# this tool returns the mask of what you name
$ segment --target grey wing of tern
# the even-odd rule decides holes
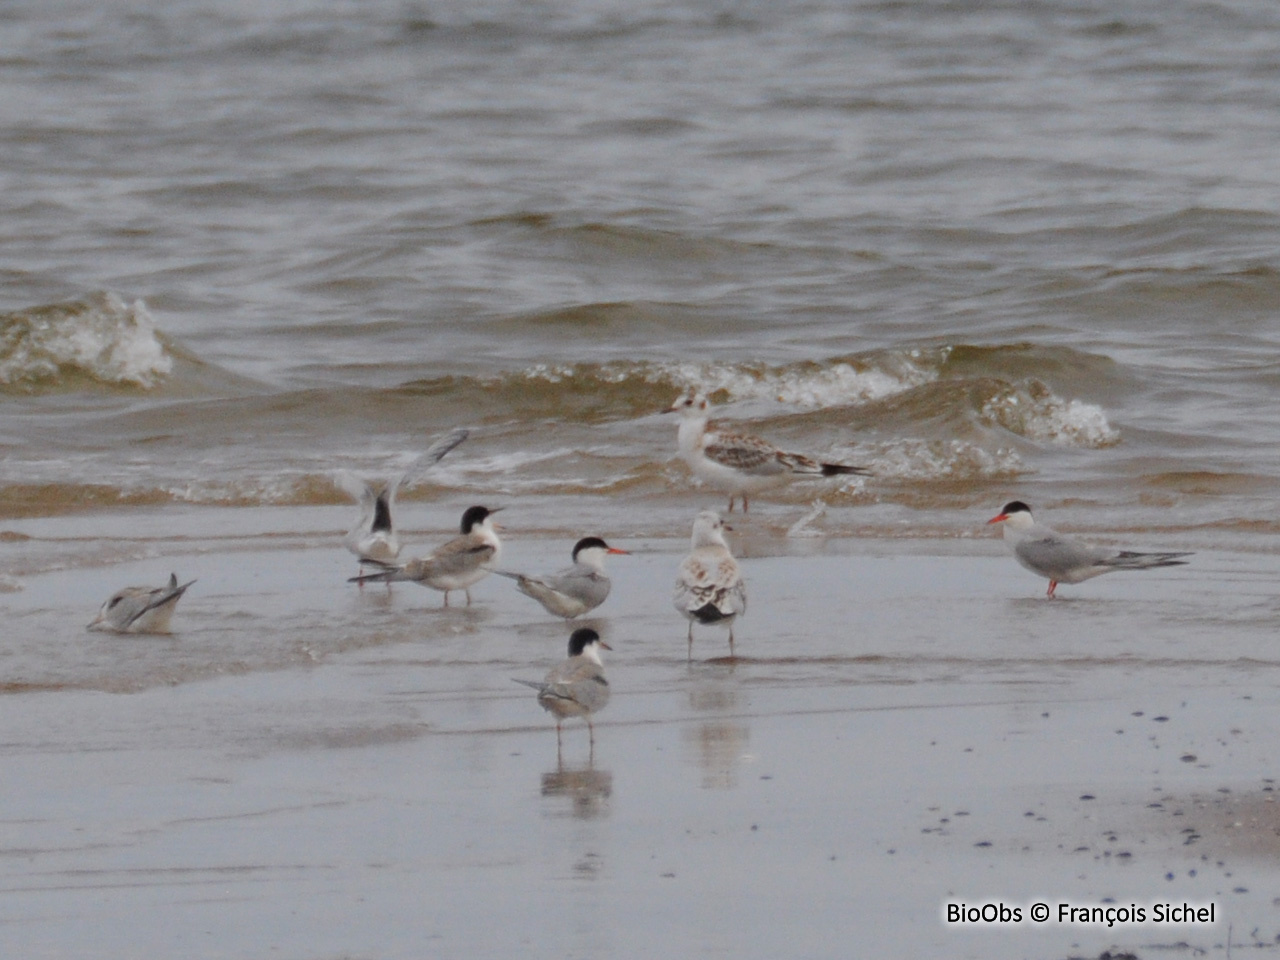
[[[410,465],[396,484],[397,489],[413,482],[431,467],[440,462],[445,456],[469,437],[470,429],[458,427],[439,437]]]
[[[1086,544],[1047,530],[1043,536],[1029,538],[1019,542],[1015,548],[1015,556],[1029,568],[1048,577],[1064,582],[1075,572],[1090,568],[1102,562],[1108,554],[1106,550]]]

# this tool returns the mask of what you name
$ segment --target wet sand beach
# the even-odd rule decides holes
[[[430,957],[711,958],[1265,956],[1280,949],[1280,858],[1274,817],[1279,595],[1280,167],[1276,162],[1280,6],[1165,2],[663,4],[301,0],[252,4],[11,0],[0,15],[0,250],[0,613],[0,958],[375,960]],[[477,585],[470,609],[411,584],[357,589],[343,537],[357,517],[343,479],[403,477],[437,435],[461,426],[467,443],[406,486],[393,511],[409,556],[454,536],[464,508],[505,506],[507,570],[555,571],[586,533],[634,552],[611,560],[614,593],[590,621],[613,647],[593,752],[580,722],[567,723],[559,759],[552,720],[513,678],[536,680],[564,657],[569,629],[496,576]],[[729,498],[692,482],[666,408],[687,392],[703,393],[726,428],[869,474],[795,483],[760,495],[730,536],[750,596],[731,661],[723,630],[699,629],[691,660],[670,592],[695,513]],[[1188,566],[1104,577],[1044,599],[1046,584],[1018,567],[984,521],[1015,498],[1054,528],[1130,550],[1195,551]],[[947,904],[1213,904],[1213,926],[947,925]],[[160,584],[194,579],[167,636],[113,636],[84,627],[119,587]]]
[[[536,679],[563,656],[569,629],[496,576],[474,587],[475,605],[440,610],[440,594],[409,584],[356,588],[339,538],[346,511],[193,511],[177,516],[141,511],[81,518],[91,536],[67,539],[63,520],[6,522],[7,568],[23,589],[2,595],[10,636],[1,702],[5,780],[0,930],[13,956],[367,957],[472,956],[837,956],[847,947],[870,956],[1094,957],[1109,949],[1150,957],[1177,943],[1214,955],[1277,938],[1276,693],[1274,555],[1250,550],[1201,550],[1187,567],[1101,578],[1046,602],[1042,583],[1015,565],[997,540],[779,537],[767,511],[735,524],[751,605],[737,628],[738,659],[729,661],[724,631],[702,628],[686,663],[684,622],[669,605],[672,580],[688,541],[672,536],[616,540],[634,555],[612,558],[613,593],[592,623],[615,649],[605,662],[614,697],[597,719],[594,755],[582,723],[567,722],[559,760],[552,721],[513,677]],[[944,903],[1216,903],[1216,926],[944,925]],[[115,586],[163,580],[171,569],[199,580],[178,608],[171,637],[87,634],[84,625]],[[570,538],[522,533],[508,530],[503,568],[543,570],[566,553]],[[13,559],[18,548],[48,568],[21,575]],[[448,531],[414,530],[414,542],[434,543]]]

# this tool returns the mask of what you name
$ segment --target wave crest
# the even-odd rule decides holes
[[[982,481],[1015,477],[1029,471],[1016,450],[1008,448],[989,450],[970,442],[960,440],[905,438],[876,445],[863,445],[857,462],[871,464],[878,479],[913,482],[924,481]]]
[[[693,389],[730,400],[769,400],[810,409],[866,403],[896,394],[935,380],[939,375],[939,365],[918,352],[910,354],[887,351],[865,357],[838,359],[829,363],[807,362],[771,368],[763,365],[677,364],[670,369],[670,378],[686,389]]]
[[[1120,434],[1109,423],[1101,407],[1075,399],[1065,400],[1055,394],[1041,381],[1032,380],[1006,386],[983,404],[980,414],[986,423],[1003,428],[1029,440],[1063,446],[1098,448],[1112,446],[1120,442]]]
[[[140,299],[129,305],[113,293],[98,293],[80,300],[38,306],[0,315],[0,385],[27,390],[70,385],[85,381],[111,386],[154,387],[172,372],[174,360],[157,332],[153,319]]]
[[[930,351],[878,351],[862,355],[780,365],[759,363],[691,362],[615,362],[604,364],[536,364],[522,371],[518,379],[572,387],[578,391],[591,386],[632,384],[646,388],[646,395],[651,395],[652,388],[662,387],[675,396],[683,391],[696,390],[714,398],[717,402],[770,401],[811,409],[867,403],[902,392],[937,379],[945,358],[946,350]]]
[[[762,420],[777,428],[808,420],[815,429],[828,419],[824,411],[842,409],[841,422],[866,429],[925,430],[937,437],[947,432],[974,441],[996,428],[1037,444],[1095,449],[1116,445],[1122,439],[1100,405],[1058,394],[1033,372],[1040,367],[1073,385],[1080,370],[1089,377],[1110,365],[1110,360],[1070,350],[1014,346],[980,348],[950,345],[925,348],[884,350],[778,365],[750,362],[615,361],[603,364],[540,364],[490,380],[484,385],[492,401],[502,397],[504,408],[606,419],[665,409],[669,398],[694,389],[722,407],[723,417]],[[731,403],[776,408],[731,410]]]

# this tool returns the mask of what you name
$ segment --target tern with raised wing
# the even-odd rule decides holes
[[[448,607],[449,591],[464,590],[469,607],[472,601],[469,588],[491,572],[491,565],[497,562],[501,549],[501,543],[496,530],[500,529],[492,515],[502,508],[489,508],[474,505],[464,512],[460,525],[461,535],[447,542],[427,556],[398,563],[369,562],[384,569],[375,573],[349,578],[352,583],[409,581],[444,592],[444,606]]]
[[[457,428],[435,440],[397,480],[364,480],[344,470],[337,476],[338,483],[360,503],[359,520],[344,538],[344,545],[358,558],[361,574],[365,566],[392,563],[398,559],[401,545],[393,520],[393,511],[398,493],[470,436],[467,429]]]
[[[1028,505],[1021,501],[1011,501],[1004,506],[999,514],[989,520],[988,524],[1003,524],[1003,537],[1018,562],[1029,571],[1049,579],[1047,597],[1054,598],[1059,583],[1076,584],[1100,575],[1121,570],[1151,569],[1186,564],[1182,558],[1192,555],[1186,552],[1137,552],[1090,545],[1066,536],[1036,522]]]

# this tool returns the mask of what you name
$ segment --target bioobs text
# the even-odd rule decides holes
[[[1024,918],[1022,907],[1007,905],[1002,902],[974,905],[962,903],[946,903],[944,912],[945,922],[949,924],[977,923],[1021,923]]]

